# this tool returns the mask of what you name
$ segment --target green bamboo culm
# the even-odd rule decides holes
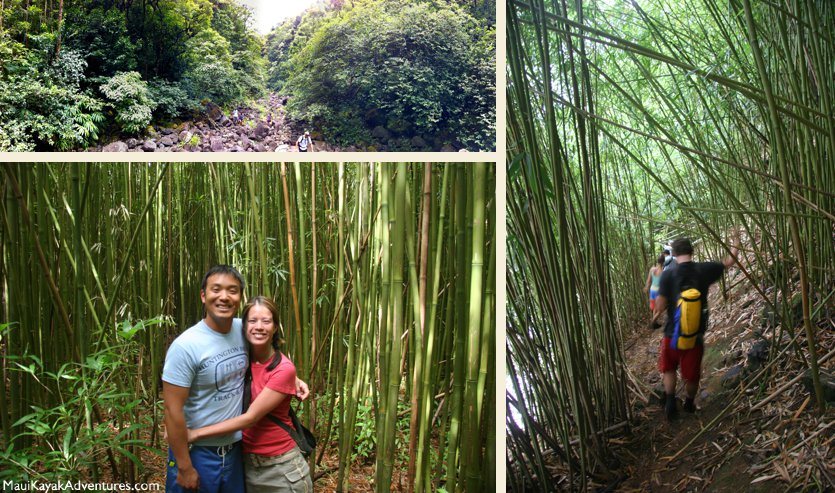
[[[640,326],[647,309],[641,286],[662,242],[684,235],[699,240],[700,259],[721,258],[731,251],[727,237],[736,230],[747,241],[731,284],[757,293],[775,317],[771,338],[775,358],[787,343],[796,357],[808,365],[819,413],[826,409],[818,375],[821,328],[826,326],[826,296],[835,286],[835,251],[832,247],[835,199],[835,78],[835,10],[826,2],[669,2],[606,2],[509,0],[506,8],[507,68],[507,418],[506,423],[508,488],[514,491],[547,490],[555,481],[566,480],[576,490],[613,479],[606,472],[614,454],[603,438],[608,430],[628,428],[629,418],[621,342],[623,335]]]

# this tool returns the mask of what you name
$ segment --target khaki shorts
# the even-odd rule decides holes
[[[245,474],[247,493],[270,493],[274,492],[289,493],[311,493],[313,489],[309,466],[298,448],[294,447],[293,449],[281,455],[272,457],[253,454],[244,454]]]

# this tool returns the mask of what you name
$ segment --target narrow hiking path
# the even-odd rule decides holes
[[[823,462],[822,467],[835,473],[835,466],[829,454],[831,439],[821,447],[802,447],[802,439],[831,424],[831,413],[818,418],[812,412],[814,397],[801,385],[763,409],[751,412],[750,399],[742,398],[714,425],[709,425],[734,398],[746,379],[762,368],[767,363],[769,344],[762,336],[764,304],[757,294],[740,282],[726,293],[719,287],[712,287],[710,295],[710,328],[706,334],[700,387],[696,400],[697,411],[693,414],[682,411],[684,392],[682,380],[678,378],[677,393],[679,415],[673,422],[666,422],[661,403],[663,387],[657,367],[662,331],[642,327],[624,342],[634,424],[630,433],[611,439],[617,446],[622,462],[619,471],[621,479],[616,491],[695,491],[728,492],[785,490],[785,485],[772,480],[781,479],[799,485]],[[756,386],[745,393],[757,402],[769,394],[769,390]],[[708,428],[691,444],[687,444],[704,427]],[[774,379],[783,382],[793,374]],[[780,345],[787,344],[786,335]]]
[[[296,140],[306,128],[304,124],[288,119],[285,106],[288,98],[271,92],[270,95],[257,101],[254,107],[239,107],[240,123],[231,121],[231,110],[227,114],[218,106],[210,102],[205,105],[202,118],[165,126],[151,126],[142,137],[113,140],[107,144],[87,149],[91,151],[114,152],[298,152]],[[322,141],[314,128],[312,134],[314,144],[313,151],[341,151],[342,149]],[[271,120],[267,121],[271,113]]]
[[[624,472],[629,478],[620,486],[626,491],[685,491],[710,487],[712,491],[734,491],[745,490],[752,480],[738,463],[730,461],[735,456],[728,452],[739,445],[732,430],[720,428],[705,433],[676,460],[667,461],[680,451],[698,431],[713,420],[731,398],[733,390],[723,386],[722,381],[733,359],[731,347],[736,337],[740,336],[740,328],[731,323],[716,321],[721,310],[714,294],[713,301],[712,326],[706,337],[700,386],[696,401],[697,411],[693,414],[682,411],[684,392],[682,380],[678,378],[677,395],[678,417],[670,423],[665,419],[661,403],[664,393],[658,366],[662,329],[651,331],[647,328],[637,332],[626,344],[626,360],[633,379],[633,418],[637,424],[630,440],[623,442],[625,462]],[[733,470],[733,474],[724,474],[728,466]]]

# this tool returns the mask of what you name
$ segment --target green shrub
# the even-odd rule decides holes
[[[138,410],[149,402],[159,408],[157,396],[135,394],[134,389],[135,362],[139,359],[140,343],[133,340],[135,334],[151,326],[169,322],[160,318],[136,323],[125,322],[116,329],[120,339],[117,343],[87,357],[84,363],[65,363],[55,371],[48,371],[42,361],[34,355],[6,355],[9,370],[40,384],[48,395],[53,396],[54,406],[30,406],[31,412],[19,418],[12,426],[21,431],[8,442],[13,444],[4,450],[0,449],[0,481],[4,480],[27,483],[34,480],[45,482],[68,481],[89,478],[91,469],[100,467],[101,458],[108,452],[117,457],[124,457],[141,469],[143,465],[136,453],[140,448],[156,452],[139,432],[153,427],[153,413]],[[20,437],[30,437],[23,448],[14,448]],[[95,416],[100,413],[103,418],[99,421]],[[121,467],[131,467],[125,461]]]
[[[148,85],[151,97],[156,103],[155,113],[158,117],[172,119],[199,108],[199,104],[189,97],[188,93],[180,84],[170,82],[160,79],[153,79]]]
[[[239,77],[232,64],[232,59],[229,42],[212,29],[207,29],[187,41],[186,64],[187,68],[184,74],[184,83],[193,99],[209,99],[220,105],[226,104],[241,98],[243,92],[239,82]]]
[[[101,91],[109,101],[109,105],[115,112],[115,119],[122,129],[129,134],[137,134],[150,123],[153,110],[156,104],[151,97],[150,91],[146,82],[142,80],[140,74],[136,72],[120,72],[113,76],[104,84],[100,86]]]
[[[404,3],[393,0],[377,0],[357,4],[356,8],[335,14],[322,21],[303,48],[292,54],[296,39],[291,44],[289,78],[285,86],[292,96],[288,108],[295,118],[311,118],[315,126],[322,129],[327,139],[341,145],[356,144],[357,135],[346,135],[345,117],[362,120],[362,127],[371,129],[380,124],[395,123],[389,129],[396,137],[408,139],[420,135],[428,140],[447,134],[455,144],[473,149],[493,150],[495,145],[495,32],[453,5],[432,5],[428,3]],[[279,77],[284,65],[274,66],[271,77]]]
[[[367,460],[375,456],[376,446],[376,427],[370,403],[366,401],[358,403],[355,428],[354,445],[354,452],[352,455],[352,461],[360,458]]]
[[[86,63],[76,51],[68,50],[50,64],[44,52],[27,49],[21,44],[0,34],[0,57],[4,62],[0,68],[0,151],[32,151],[44,146],[64,150],[89,145],[97,140],[100,125],[103,120],[102,102],[87,91],[81,88]]]

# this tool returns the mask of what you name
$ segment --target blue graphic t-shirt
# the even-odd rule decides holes
[[[189,395],[184,407],[184,412],[187,428],[194,429],[214,424],[241,415],[244,378],[248,363],[241,319],[235,318],[228,334],[218,333],[201,321],[178,336],[171,345],[167,353],[163,370],[163,381],[176,386],[190,388]],[[199,440],[193,444],[210,446],[227,445],[241,440],[243,434],[239,431],[231,434]]]

